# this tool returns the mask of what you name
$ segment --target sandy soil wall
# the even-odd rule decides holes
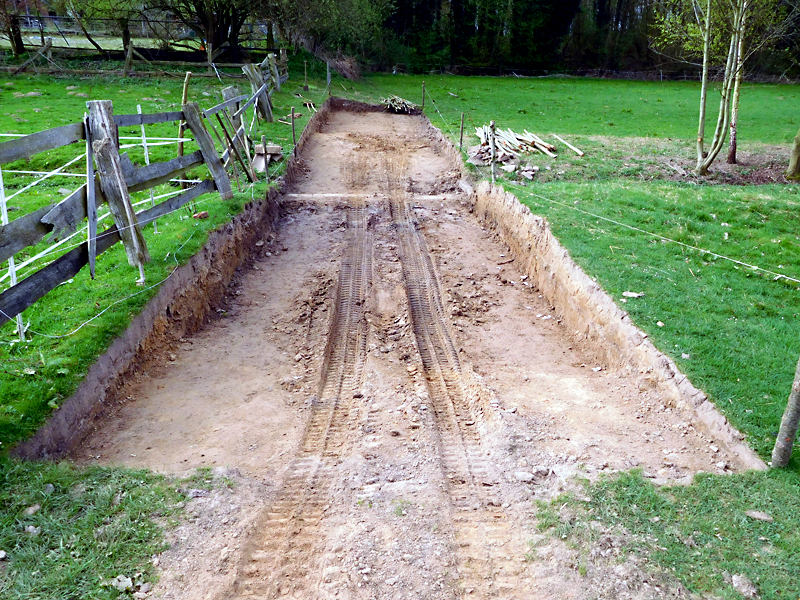
[[[553,235],[546,220],[534,214],[513,195],[484,181],[477,188],[473,197],[473,208],[478,217],[499,233],[514,253],[518,268],[530,277],[559,314],[568,330],[573,331],[589,344],[600,360],[611,367],[630,370],[638,374],[642,384],[655,387],[672,406],[691,410],[710,435],[724,444],[750,468],[763,469],[767,465],[743,442],[744,436],[732,426],[700,390],[695,387],[670,358],[656,348],[642,331],[632,323],[628,314],[619,308],[605,291],[581,270]]]
[[[215,306],[219,305],[236,271],[250,255],[254,244],[272,230],[282,211],[281,194],[303,172],[301,163],[293,152],[288,159],[286,172],[263,200],[250,203],[230,222],[211,233],[203,249],[175,271],[162,285],[157,294],[128,328],[94,364],[77,390],[31,438],[17,445],[11,455],[27,459],[52,459],[65,455],[78,446],[95,425],[118,400],[119,392],[124,382],[145,359],[182,337],[197,331],[208,319]],[[297,143],[296,154],[300,154],[311,135],[322,128],[336,99],[329,99],[308,122]]]

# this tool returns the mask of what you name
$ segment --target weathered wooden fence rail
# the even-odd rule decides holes
[[[270,92],[279,88],[281,76],[276,66],[265,81],[260,66],[251,65],[248,69],[263,81],[251,96],[240,94],[234,87],[226,88],[224,102],[202,111],[196,103],[183,104],[181,111],[150,114],[113,115],[111,101],[87,101],[89,113],[85,121],[31,134],[0,144],[0,165],[11,163],[40,153],[84,141],[87,160],[86,183],[59,202],[45,206],[9,222],[6,215],[6,196],[1,184],[0,193],[4,222],[0,228],[0,263],[8,261],[13,284],[0,294],[0,325],[18,317],[21,313],[58,285],[73,277],[88,264],[93,278],[95,257],[122,240],[131,265],[138,266],[143,281],[143,264],[149,260],[146,242],[141,233],[141,227],[180,208],[204,194],[217,191],[222,199],[233,198],[232,186],[226,169],[236,157],[252,182],[257,180],[250,159],[250,140],[241,117],[250,106],[257,113],[258,102],[271,108]],[[193,135],[199,150],[167,161],[136,167],[126,153],[120,153],[118,127],[139,126],[176,121],[184,121]],[[87,240],[18,283],[14,275],[14,255],[28,247],[34,246],[50,235],[52,240],[75,231],[87,220]],[[188,170],[205,164],[212,178],[145,210],[134,213],[130,193],[149,189],[173,179]],[[97,234],[97,207],[107,203],[115,224]],[[210,123],[211,116],[216,118],[224,133],[222,138]],[[214,131],[223,146],[219,154],[209,131]],[[271,66],[276,64],[273,54]]]

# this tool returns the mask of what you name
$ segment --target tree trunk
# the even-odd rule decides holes
[[[127,53],[129,47],[131,43],[131,35],[128,18],[117,18],[117,24],[120,29],[122,38],[123,52]]]
[[[787,170],[787,177],[793,179],[800,178],[800,132],[799,130],[795,138],[790,158],[789,166]]]
[[[68,11],[69,16],[77,23],[83,34],[86,39],[100,52],[104,52],[103,48],[95,41],[86,29],[79,14],[74,5],[74,0],[67,5]]]
[[[789,397],[786,409],[783,415],[780,428],[772,454],[772,459],[771,464],[772,468],[779,468],[786,467],[791,457],[794,441],[796,437],[800,423],[800,361],[798,361],[796,372],[792,388]]]
[[[699,23],[703,32],[704,44],[700,105],[698,129],[697,143],[696,147],[697,151],[697,169],[700,169],[705,156],[704,147],[704,137],[706,114],[709,63],[710,59],[711,19],[711,0],[708,0],[705,15],[705,24]],[[696,14],[698,13],[699,5],[695,3]]]
[[[729,49],[721,94],[718,118],[713,140],[707,156],[703,159],[695,170],[698,175],[707,175],[709,166],[713,163],[723,146],[727,135],[727,130],[730,122],[731,100],[733,86],[735,79],[735,68],[739,43],[740,27],[742,15],[742,7],[746,4],[746,0],[739,0],[735,7],[734,24]]]
[[[744,61],[743,50],[746,19],[747,4],[745,1],[740,27],[737,55],[735,81],[733,93],[731,113],[729,150],[727,160],[727,164],[736,164],[737,160],[736,155],[737,151],[738,131],[738,120],[739,104],[741,85],[743,78],[743,65]]]
[[[24,41],[21,32],[19,20],[19,15],[14,14],[9,16],[10,39],[13,55],[18,56],[24,52],[25,52]]]

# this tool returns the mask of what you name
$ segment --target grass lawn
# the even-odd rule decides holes
[[[715,186],[691,177],[676,181],[666,163],[693,157],[698,83],[650,83],[559,78],[494,78],[373,75],[355,84],[334,76],[333,93],[370,102],[393,93],[421,103],[422,80],[426,81],[428,117],[457,141],[461,113],[466,112],[465,147],[476,143],[470,127],[496,120],[499,127],[564,135],[588,152],[585,158],[532,159],[543,168],[537,181],[523,188],[501,178],[534,212],[545,215],[573,258],[621,304],[623,291],[645,292],[623,305],[640,328],[702,388],[764,458],[768,458],[800,352],[797,330],[798,285],[780,275],[800,279],[797,185]],[[693,486],[657,490],[635,472],[585,485],[581,492],[539,509],[539,524],[582,548],[595,543],[591,522],[622,533],[625,551],[648,556],[650,566],[701,594],[731,597],[730,574],[742,573],[755,582],[764,597],[798,597],[800,586],[796,580],[799,524],[800,452],[784,472],[699,477]],[[90,365],[157,290],[135,287],[136,272],[125,264],[120,246],[98,258],[98,278],[93,283],[84,272],[24,313],[33,335],[27,343],[17,342],[12,323],[0,328],[0,442],[4,448],[33,432],[56,406],[73,392]],[[171,111],[179,102],[182,77],[68,79],[21,76],[0,80],[0,133],[28,133],[80,120],[87,99],[113,99],[116,113]],[[120,482],[144,481],[143,490],[160,488],[160,497],[169,498],[169,488],[150,475],[119,470],[81,472],[59,465],[24,464],[0,462],[0,476],[14,482],[1,511],[0,549],[16,555],[10,568],[27,570],[15,582],[49,566],[30,560],[22,510],[36,500],[53,468],[63,477],[96,481],[117,477]],[[147,267],[148,285],[157,284],[201,247],[209,231],[238,213],[247,200],[265,194],[264,183],[225,203],[208,194],[197,202],[211,217],[199,222],[182,210],[159,221],[159,233],[145,229],[153,260]],[[743,91],[739,148],[755,154],[787,147],[798,128],[790,109],[798,104],[800,86],[746,85]],[[50,170],[80,153],[76,146],[45,154],[27,163],[3,166],[9,194],[32,180],[5,170]],[[62,197],[58,189],[78,185],[55,177],[12,201],[11,219]],[[278,117],[301,105],[303,55],[292,57],[292,79],[274,99]],[[219,101],[219,80],[192,80],[190,98],[207,107]],[[324,65],[310,60],[308,99],[320,103],[324,97]],[[289,149],[291,128],[277,123],[259,125],[259,133]],[[148,137],[174,137],[174,125],[148,126]],[[55,538],[35,537],[40,557],[56,550]],[[174,145],[154,149],[154,161],[174,156]],[[772,523],[745,516],[745,509],[769,512]],[[95,576],[114,577],[114,563],[104,562]],[[135,162],[142,162],[141,148],[128,150]],[[44,246],[17,255],[18,264]],[[31,588],[17,587],[17,597]],[[72,332],[105,309],[101,316]],[[134,128],[120,135],[139,135]]]

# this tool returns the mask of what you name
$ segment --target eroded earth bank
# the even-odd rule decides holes
[[[507,248],[470,213],[470,201],[458,188],[459,169],[439,149],[429,124],[418,116],[336,110],[302,150],[305,173],[284,198],[285,213],[275,233],[255,244],[253,262],[237,277],[229,303],[209,327],[146,365],[126,390],[127,401],[86,440],[76,457],[81,461],[147,467],[174,475],[209,466],[219,482],[213,490],[193,489],[187,508],[192,518],[172,534],[171,549],[156,558],[163,575],[152,596],[187,599],[281,598],[423,599],[486,598],[687,597],[679,585],[652,579],[630,561],[617,565],[612,534],[592,550],[600,560],[579,575],[574,551],[535,530],[535,499],[548,500],[570,485],[571,478],[637,467],[662,482],[688,481],[697,470],[717,472],[740,469],[739,460],[702,433],[690,414],[665,406],[663,399],[601,363],[565,328],[537,289],[517,271]]]

